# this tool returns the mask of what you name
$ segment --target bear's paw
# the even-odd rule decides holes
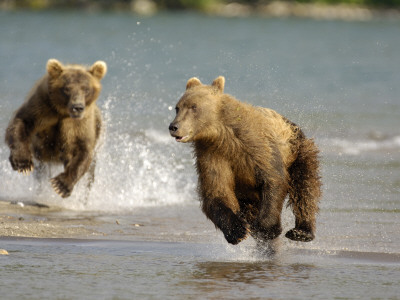
[[[70,196],[72,191],[73,187],[72,187],[66,183],[65,184],[65,180],[63,180],[63,174],[61,174],[56,177],[51,179],[50,181],[53,188],[55,192],[61,196],[61,197],[65,198]]]
[[[232,215],[235,217],[231,217],[230,223],[229,230],[223,231],[225,238],[226,239],[228,243],[235,245],[246,239],[250,231],[249,227],[247,223],[243,221],[235,215]]]
[[[12,153],[9,158],[9,160],[11,164],[13,169],[25,175],[29,175],[33,170],[34,169],[34,165],[30,155],[19,155],[15,153]]]
[[[286,233],[285,236],[286,237],[292,240],[297,241],[305,242],[309,242],[313,240],[315,236],[314,235],[312,232],[296,228],[293,228]]]

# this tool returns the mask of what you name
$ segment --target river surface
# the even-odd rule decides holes
[[[87,213],[96,216],[118,215],[124,220],[140,218],[146,225],[148,235],[124,240],[61,240],[0,238],[0,247],[9,250],[10,256],[0,256],[0,290],[2,299],[257,299],[400,299],[400,23],[396,21],[341,22],[298,19],[240,18],[222,18],[186,13],[161,14],[146,18],[124,13],[0,12],[0,129],[5,130],[13,112],[19,107],[35,81],[43,75],[48,58],[56,58],[66,63],[90,64],[102,59],[109,65],[98,104],[102,110],[106,129],[103,142],[99,151],[95,182],[87,200],[84,181],[78,183],[71,198],[62,199],[53,192],[48,181],[38,185],[32,177],[25,177],[12,171],[8,159],[9,151],[4,142],[0,143],[0,201],[36,202],[59,207],[71,214]],[[174,106],[184,91],[187,79],[194,76],[209,84],[220,74],[226,77],[225,92],[249,103],[274,109],[302,127],[307,135],[314,138],[321,150],[323,192],[315,242],[295,243],[281,236],[278,254],[273,257],[264,257],[254,251],[254,242],[250,238],[238,246],[227,245],[222,236],[200,211],[196,194],[196,177],[190,145],[177,144],[168,134],[168,125],[174,117]],[[290,211],[284,210],[284,230],[290,229],[294,221]],[[52,168],[48,173],[54,175],[60,169]]]

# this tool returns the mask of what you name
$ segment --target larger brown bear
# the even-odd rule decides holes
[[[186,91],[176,106],[176,117],[169,126],[170,134],[179,142],[189,142],[193,143],[199,182],[198,190],[201,198],[202,211],[222,232],[229,243],[236,244],[247,237],[249,231],[256,240],[266,241],[278,237],[281,233],[281,213],[286,195],[289,194],[289,204],[292,208],[295,216],[295,227],[286,233],[287,238],[297,241],[312,241],[315,236],[315,225],[319,199],[321,195],[318,156],[319,152],[312,139],[307,139],[299,127],[271,109],[255,107],[237,100],[231,96],[223,93],[225,80],[221,75],[210,86],[204,85],[196,78],[189,79],[186,86]]]
[[[47,73],[32,90],[26,102],[17,110],[6,131],[6,142],[10,149],[10,161],[13,169],[23,173],[28,173],[34,169],[33,156],[41,163],[62,163],[65,171],[51,179],[52,186],[57,193],[63,197],[70,196],[74,186],[89,168],[92,162],[95,146],[101,130],[101,114],[96,104],[101,88],[100,80],[106,75],[107,67],[104,62],[98,61],[88,68],[78,65],[64,65],[52,58],[47,63]]]

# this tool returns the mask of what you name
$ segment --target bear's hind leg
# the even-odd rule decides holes
[[[319,151],[312,140],[303,138],[300,145],[297,158],[289,169],[290,180],[289,197],[289,206],[291,206],[295,217],[295,227],[287,232],[285,236],[291,240],[307,242],[313,240],[315,236],[315,230],[316,214],[318,211],[318,205],[321,194],[321,183],[319,173],[319,166],[318,155]]]

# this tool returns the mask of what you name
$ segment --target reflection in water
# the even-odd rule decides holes
[[[230,292],[235,293],[239,290],[246,290],[249,295],[260,294],[260,290],[266,290],[262,292],[268,295],[268,288],[273,286],[275,292],[278,284],[282,290],[287,282],[300,282],[307,281],[310,277],[310,272],[316,268],[313,264],[296,264],[284,265],[273,260],[272,261],[254,262],[200,262],[194,265],[194,269],[190,280],[186,281],[185,285],[192,285],[193,290],[198,290],[199,292],[216,298],[223,294],[226,295]],[[232,289],[233,286],[237,288]]]

